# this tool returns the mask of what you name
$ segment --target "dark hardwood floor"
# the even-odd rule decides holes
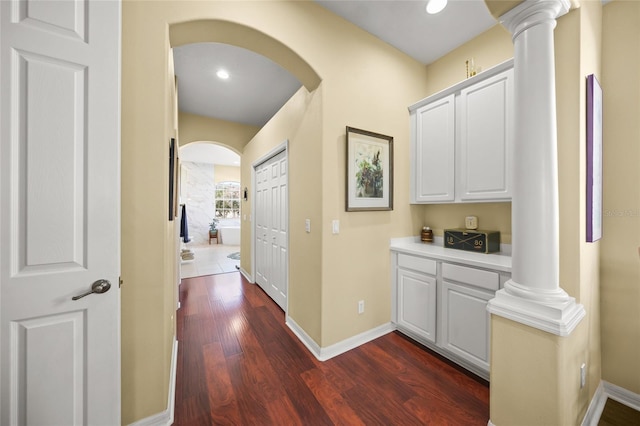
[[[181,307],[178,312],[178,354],[175,417],[175,426],[210,425],[217,424],[240,425],[486,425],[489,418],[489,391],[488,384],[397,333],[391,333],[325,362],[318,361],[284,324],[284,312],[256,285],[250,284],[238,273],[183,279],[180,291]]]
[[[601,416],[598,423],[598,426],[640,426],[640,412],[630,407],[612,399],[608,398]]]

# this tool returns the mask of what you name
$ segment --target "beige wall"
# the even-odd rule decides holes
[[[510,34],[500,25],[496,25],[490,29],[474,39],[451,52],[427,67],[427,95],[433,94],[466,79],[466,61],[473,57],[474,61],[480,72],[513,58],[513,47]],[[483,229],[500,231],[502,243],[511,244],[511,202],[497,203],[436,204],[417,207],[421,210],[421,218],[414,233],[415,235],[422,226],[430,226],[434,231],[434,235],[443,235],[443,230],[449,228],[464,227],[464,218],[469,215],[474,215],[478,217],[479,227]]]
[[[604,154],[604,215],[603,238],[601,242],[601,259],[602,371],[603,379],[640,395],[640,271],[638,264],[638,251],[640,231],[640,124],[640,82],[637,71],[640,67],[640,1],[615,1],[603,7],[603,67],[601,83],[604,95]]]
[[[586,156],[586,76],[592,74],[601,79],[602,71],[602,3],[595,1],[585,1],[580,4],[579,23],[579,44],[574,46],[576,36],[570,31],[571,25],[562,23],[556,33],[558,40],[556,44],[557,77],[558,85],[558,118],[565,120],[558,127],[559,146],[560,248],[561,258],[560,285],[585,307],[586,315],[580,327],[574,331],[576,344],[568,346],[564,357],[565,367],[564,382],[568,383],[567,402],[571,408],[567,413],[569,419],[581,420],[602,378],[601,320],[600,301],[600,242],[588,243],[586,239],[586,183],[587,179]],[[587,366],[587,382],[585,388],[579,390],[575,384],[579,377],[579,369],[583,362]],[[577,67],[569,60],[571,52],[580,51],[579,61]],[[563,70],[571,70],[562,77]]]
[[[588,403],[586,398],[576,398],[576,388],[579,383],[579,370],[574,370],[575,362],[571,354],[576,346],[582,346],[582,329],[586,327],[584,320],[569,337],[561,337],[497,316],[492,316],[492,334],[490,419],[495,426],[522,425],[573,425],[580,424]]]
[[[321,267],[322,259],[321,252],[322,242],[321,223],[322,199],[320,189],[322,185],[321,163],[322,141],[322,96],[323,85],[310,94],[304,87],[300,89],[261,130],[247,146],[243,154],[242,175],[242,186],[252,188],[252,168],[274,149],[286,142],[288,151],[289,235],[289,265],[288,314],[318,343],[321,339],[321,308],[322,280]],[[252,224],[246,216],[242,223],[242,241],[241,252],[252,253]],[[251,256],[242,256],[241,268],[252,275]],[[250,196],[247,202],[243,203],[243,215],[252,211],[254,196]],[[304,222],[307,218],[311,220],[312,233],[304,233]]]
[[[207,141],[214,142],[225,146],[239,154],[241,154],[245,146],[258,131],[260,127],[236,123],[198,115],[181,112],[179,114],[179,142],[181,146],[194,142]]]
[[[332,29],[324,35],[320,56],[323,67],[316,68],[323,78],[322,177],[322,215],[319,230],[322,236],[322,337],[319,344],[326,347],[380,325],[389,323],[391,303],[389,238],[396,236],[416,235],[416,210],[409,205],[409,140],[410,136],[408,106],[426,94],[426,74],[423,66],[352,25],[323,12],[314,14],[320,27]],[[345,212],[346,150],[345,125],[394,137],[394,211],[360,212]],[[340,220],[340,234],[334,235],[331,231],[331,220]],[[365,300],[365,313],[357,314],[358,300]]]
[[[216,184],[222,182],[241,182],[241,168],[238,166],[232,166],[214,165],[214,181]]]
[[[175,261],[175,222],[167,220],[168,198],[168,151],[169,139],[176,136],[174,85],[172,67],[168,57],[168,37],[165,30],[141,8],[131,7],[134,3],[125,2],[123,6],[122,29],[122,108],[122,249],[121,271],[123,282],[121,293],[122,345],[122,422],[127,423],[165,410],[168,391],[171,354],[174,333],[176,285]],[[145,46],[152,44],[143,40],[148,35],[161,48],[153,54],[140,47],[139,42]],[[149,25],[140,32],[138,22],[145,22]]]

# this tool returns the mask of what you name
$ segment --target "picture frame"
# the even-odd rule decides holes
[[[393,137],[347,126],[346,131],[346,212],[367,211],[388,211],[393,209]]]
[[[602,146],[603,142],[603,94],[602,89],[596,77],[592,74],[586,77],[587,100],[586,123],[587,127],[586,138],[586,180],[586,242],[597,242],[602,236],[603,198]]]
[[[175,192],[176,187],[175,183],[176,163],[176,159],[177,155],[176,150],[176,143],[175,138],[171,138],[169,145],[169,179],[168,216],[168,221],[173,221],[175,216],[175,209],[176,211],[175,201],[177,198]]]

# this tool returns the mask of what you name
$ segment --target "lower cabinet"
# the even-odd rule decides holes
[[[509,273],[484,269],[401,253],[395,253],[393,258],[395,269],[393,284],[394,299],[393,318],[398,330],[444,356],[486,379],[489,379],[490,361],[490,316],[486,309],[488,301],[494,297],[495,293],[510,276]]]
[[[436,281],[435,277],[426,275],[399,268],[397,272],[398,297],[397,316],[397,323],[408,330],[418,334],[428,341],[436,343]]]
[[[445,349],[489,372],[490,318],[486,308],[488,301],[494,297],[494,293],[475,289],[445,281],[442,282],[442,308],[440,317],[442,334],[441,345]]]

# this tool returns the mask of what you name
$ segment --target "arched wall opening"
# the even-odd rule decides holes
[[[195,20],[171,25],[169,30],[170,46],[175,47],[191,43],[212,42],[223,43],[247,49],[264,56],[278,64],[295,76],[310,93],[319,86],[321,79],[312,66],[285,44],[262,32],[244,25],[222,20]]]
[[[315,91],[321,83],[320,77],[313,68],[291,48],[265,33],[245,25],[223,20],[205,19],[172,24],[169,28],[169,49],[196,43],[222,43],[252,51],[269,59],[283,68],[296,78],[303,86],[307,95]],[[242,157],[245,147],[259,132],[262,128],[179,111],[178,118],[179,146],[184,147],[199,141],[213,141],[234,151]],[[245,237],[251,234],[247,228],[242,237],[244,250],[247,254],[251,253],[251,242]],[[251,183],[247,176],[247,170],[242,171],[241,188],[249,187],[251,192]],[[246,199],[241,203],[243,211],[250,212],[251,204]],[[240,226],[252,224],[241,221]],[[297,108],[302,107],[297,103]]]
[[[211,141],[196,141],[180,147],[180,185],[179,190],[180,202],[187,219],[180,234],[186,234],[188,238],[181,237],[182,250],[196,249],[211,245],[210,233],[211,225],[215,219],[215,229],[230,228],[237,229],[237,237],[229,231],[223,240],[218,232],[214,241],[217,244],[240,246],[239,236],[241,200],[240,193],[240,167],[241,157],[238,153],[222,144]],[[228,184],[232,182],[236,185],[235,195],[230,190],[221,195],[219,185]],[[181,270],[182,279],[187,277],[183,272],[190,276],[198,276],[189,272],[189,268],[186,264],[186,269]],[[208,266],[201,263],[200,259],[194,259],[199,266]],[[212,274],[213,269],[206,269]],[[235,246],[232,251],[238,251]]]

